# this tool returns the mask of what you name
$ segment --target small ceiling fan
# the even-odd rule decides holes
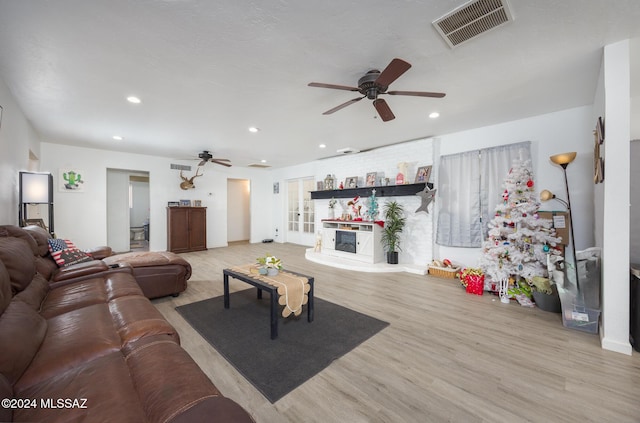
[[[215,158],[213,156],[209,151],[205,150],[204,151],[198,154],[198,158],[201,160],[198,165],[198,166],[202,166],[209,162],[221,165],[227,167],[231,167],[230,161],[229,159]]]
[[[384,94],[395,95],[414,96],[440,98],[444,97],[446,93],[411,91],[387,91],[389,85],[397,79],[408,70],[412,66],[407,62],[398,58],[394,58],[382,72],[378,70],[371,70],[358,80],[358,86],[354,87],[339,85],[314,82],[309,83],[308,86],[343,90],[358,92],[364,96],[355,98],[339,105],[323,113],[323,115],[328,115],[344,108],[365,98],[371,99],[376,110],[384,122],[395,119],[395,117],[385,100],[377,97]]]

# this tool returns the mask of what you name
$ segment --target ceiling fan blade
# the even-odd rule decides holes
[[[213,163],[215,163],[226,167],[230,167],[233,166],[229,163],[226,163],[230,160],[226,159],[217,159],[213,158],[209,160]]]
[[[385,122],[395,119],[395,117],[388,105],[384,99],[377,99],[372,102],[374,106],[381,118]]]
[[[323,115],[328,115],[333,113],[352,104],[361,100],[367,96],[365,96],[361,97],[355,98],[337,106],[323,113]]]
[[[351,91],[359,91],[359,88],[355,87],[345,86],[341,85],[329,84],[313,82],[312,82],[308,84],[308,86],[313,87],[327,88]]]
[[[440,98],[445,97],[445,93],[428,92],[410,91],[389,91],[385,94],[394,95],[412,96],[427,97]]]
[[[409,69],[411,68],[411,64],[401,59],[394,58],[378,77],[375,82],[378,85],[385,87],[387,87]]]

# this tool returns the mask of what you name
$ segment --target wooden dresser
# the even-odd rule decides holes
[[[178,253],[186,252],[207,250],[206,241],[207,236],[206,231],[206,207],[167,207],[167,251]]]

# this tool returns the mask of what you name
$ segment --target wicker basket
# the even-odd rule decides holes
[[[432,265],[429,265],[428,269],[428,273],[433,276],[443,278],[451,279],[456,278],[459,271],[460,271],[460,267],[449,267],[445,268]]]

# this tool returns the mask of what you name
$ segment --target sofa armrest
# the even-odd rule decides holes
[[[97,260],[101,260],[112,255],[113,255],[113,251],[111,247],[107,246],[99,246],[84,251],[89,254],[93,257],[93,258]]]
[[[132,267],[126,263],[119,263],[116,265],[110,265],[100,260],[95,260],[93,261],[76,264],[71,266],[58,269],[51,277],[50,284],[52,288],[95,277],[106,273],[123,272],[132,274]]]

